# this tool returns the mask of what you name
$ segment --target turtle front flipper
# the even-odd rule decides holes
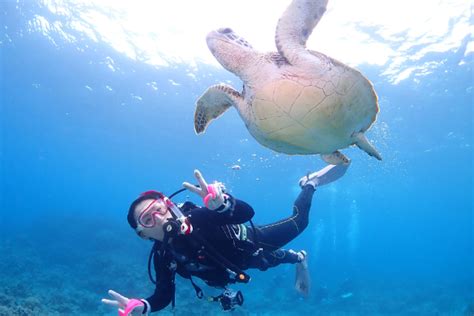
[[[216,119],[232,106],[236,106],[238,101],[242,100],[241,94],[233,88],[227,85],[219,84],[209,87],[206,91],[197,101],[194,119],[195,132],[199,134],[203,133],[212,120]]]
[[[331,154],[321,154],[321,158],[326,162],[329,164],[335,165],[346,164],[350,163],[350,159],[339,151],[336,151]]]
[[[290,64],[295,65],[307,62],[314,63],[318,61],[316,57],[307,51],[305,46],[308,39],[314,28],[320,20],[326,10],[328,0],[293,0],[281,17],[278,22],[276,30],[275,42],[279,53],[287,59]]]

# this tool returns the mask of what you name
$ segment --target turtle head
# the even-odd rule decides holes
[[[206,41],[211,52],[222,66],[242,78],[243,73],[255,60],[258,54],[246,40],[239,36],[230,28],[220,28],[220,29],[212,31],[207,35]]]

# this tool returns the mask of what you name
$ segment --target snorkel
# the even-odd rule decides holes
[[[179,223],[180,233],[186,235],[192,233],[193,228],[189,221],[183,214],[179,208],[167,197],[163,195],[163,199],[173,218],[174,219],[168,219],[168,221],[163,227],[164,232],[165,234],[165,238],[164,243],[167,236],[168,236],[174,231],[175,231]]]

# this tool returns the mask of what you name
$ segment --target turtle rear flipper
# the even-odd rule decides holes
[[[194,121],[195,132],[198,134],[204,133],[211,121],[219,117],[229,108],[236,105],[243,99],[240,93],[230,86],[222,84],[219,84],[209,87],[206,91],[197,101],[197,104],[195,112]]]
[[[379,160],[383,160],[380,154],[376,149],[368,140],[365,135],[361,132],[360,132],[352,134],[354,135],[351,136],[354,137],[356,141],[355,144],[356,145],[361,149],[371,156],[372,156]]]

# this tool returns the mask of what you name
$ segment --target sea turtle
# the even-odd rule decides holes
[[[277,23],[275,41],[278,52],[262,53],[255,50],[242,38],[237,35],[229,28],[223,28],[210,32],[206,38],[209,49],[222,66],[243,80],[243,91],[239,92],[229,85],[221,84],[210,86],[197,101],[194,122],[196,134],[203,133],[211,121],[217,118],[232,106],[236,108],[252,136],[261,144],[278,152],[289,154],[320,154],[327,163],[337,164],[348,162],[348,158],[337,150],[355,145],[381,161],[381,156],[363,134],[373,123],[379,110],[378,99],[371,82],[358,71],[324,54],[306,49],[306,41],[326,10],[328,0],[293,0]]]

